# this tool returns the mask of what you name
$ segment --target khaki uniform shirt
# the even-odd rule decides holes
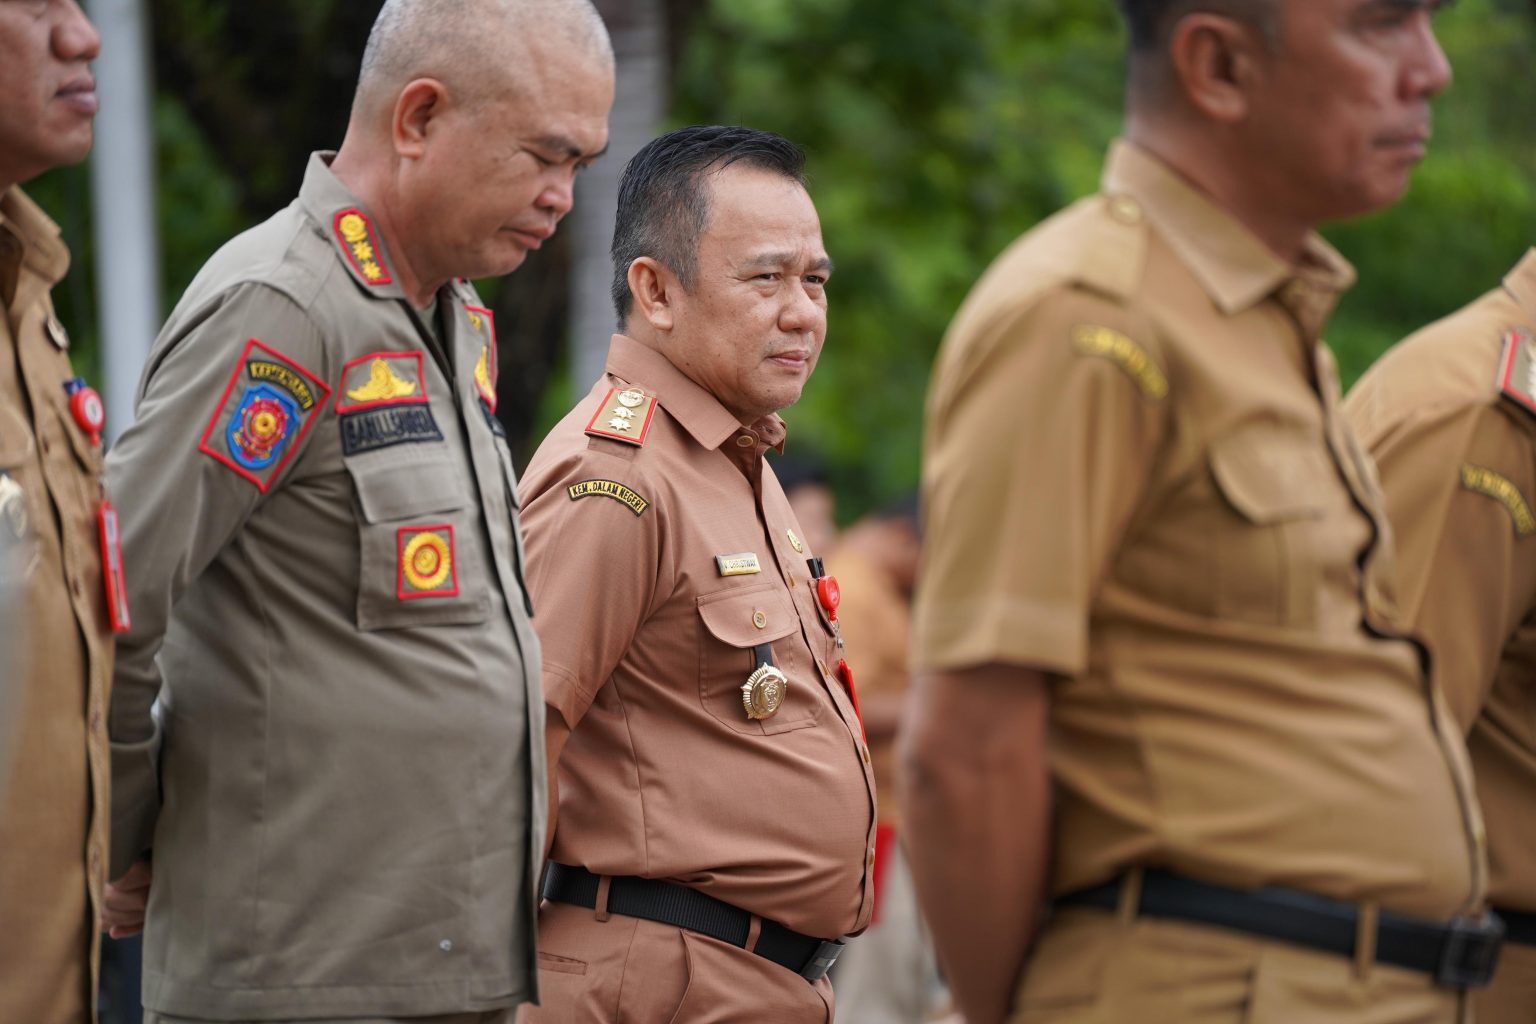
[[[407,304],[370,216],[316,155],[295,204],[221,249],[193,282],[156,343],[141,388],[137,421],[109,458],[108,473],[121,514],[135,629],[123,638],[111,719],[115,775],[113,870],[120,873],[152,846],[155,872],[146,931],[144,999],[162,1014],[223,1019],[423,1016],[507,1006],[533,996],[533,889],[546,799],[537,651],[522,583],[513,470],[493,416],[493,323],[466,283],[452,283],[437,293],[443,345]]]
[[[525,480],[530,576],[543,644],[545,700],[574,729],[559,764],[559,811],[551,858],[601,874],[671,879],[809,935],[831,938],[864,928],[870,914],[874,831],[873,782],[858,720],[842,686],[831,673],[838,657],[834,635],[809,585],[806,561],[812,555],[763,452],[782,443],[785,428],[777,415],[746,429],[713,397],[656,352],[624,336],[613,338],[605,377],[547,437],[530,463]],[[748,719],[741,686],[755,670],[754,646],[771,643],[774,662],[789,678],[783,704],[771,718]],[[632,387],[648,396],[627,429],[642,445],[583,432],[590,424],[609,433],[605,395]]]
[[[1465,747],[1425,677],[1416,645],[1392,636],[1394,569],[1374,471],[1338,414],[1336,368],[1318,333],[1352,271],[1315,235],[1294,270],[1151,155],[1121,142],[1111,152],[1102,190],[1037,227],[1001,256],[966,301],[942,349],[932,389],[926,457],[927,545],[915,630],[918,663],[935,670],[1008,662],[1052,673],[1051,760],[1056,786],[1053,893],[1100,884],[1133,865],[1159,865],[1221,885],[1281,885],[1439,918],[1482,901],[1484,863]]]
[[[98,928],[109,816],[107,739],[104,723],[111,673],[111,643],[96,519],[102,501],[100,448],[73,419],[63,384],[72,377],[66,337],[50,302],[49,289],[64,277],[70,260],[53,223],[16,188],[0,196],[0,530],[0,540],[23,573],[11,589],[25,616],[0,650],[0,686],[6,690],[10,756],[0,775],[0,1021],[55,1024],[91,1019],[98,959]]]
[[[1512,331],[1536,332],[1536,255],[1533,251],[1505,279],[1503,287],[1415,335],[1387,354],[1351,391],[1343,409],[1379,463],[1387,507],[1399,542],[1403,620],[1423,635],[1433,653],[1437,679],[1456,718],[1467,731],[1479,798],[1488,822],[1491,902],[1525,912],[1536,911],[1536,616],[1536,405],[1531,334],[1505,348]],[[1501,392],[1507,369],[1515,371],[1508,379],[1513,395]]]

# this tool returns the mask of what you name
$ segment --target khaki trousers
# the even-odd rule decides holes
[[[619,1021],[649,1024],[830,1024],[833,1004],[831,985],[825,977],[813,985],[789,970],[743,949],[676,927],[619,915],[599,921],[594,910],[545,901],[540,912],[538,965],[541,1006],[521,1009],[520,1024],[614,1024]]]
[[[1508,942],[1503,948],[1497,973],[1490,987],[1475,993],[1474,1001],[1476,1024],[1536,1024],[1536,947]]]
[[[355,1018],[297,1021],[267,1022],[208,1022],[186,1018],[162,1015],[146,1009],[143,1024],[513,1024],[516,1012],[513,1008],[495,1011],[475,1012],[442,1016],[403,1018]]]
[[[1040,937],[1022,978],[1011,1024],[1470,1024],[1465,996],[1436,986],[1427,975],[1251,937],[1237,932],[1161,919],[1133,919],[1083,907],[1057,912]]]

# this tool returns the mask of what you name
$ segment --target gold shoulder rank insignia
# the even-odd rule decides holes
[[[1149,399],[1160,400],[1167,395],[1169,388],[1165,374],[1146,350],[1121,332],[1097,325],[1079,324],[1071,329],[1071,343],[1080,354],[1106,358],[1126,372]]]
[[[1462,484],[1466,489],[1493,499],[1503,505],[1511,517],[1517,536],[1526,537],[1536,532],[1536,516],[1518,487],[1506,477],[1492,470],[1470,464],[1464,464],[1461,469]]]
[[[392,277],[384,262],[373,227],[365,215],[355,207],[337,212],[333,221],[333,230],[350,263],[369,285],[384,285],[392,282]]]
[[[588,435],[614,439],[638,446],[643,446],[658,400],[633,386],[623,391],[611,389],[584,430]]]
[[[1498,385],[1502,394],[1511,400],[1529,414],[1536,415],[1536,337],[1530,329],[1525,327],[1515,327],[1506,332],[1499,368]]]
[[[603,479],[585,480],[567,487],[568,495],[572,501],[583,498],[598,495],[612,498],[624,504],[638,517],[646,511],[650,502],[633,490],[615,481]]]
[[[417,383],[403,379],[394,373],[387,360],[383,358],[375,358],[371,365],[369,379],[359,387],[346,391],[347,397],[356,402],[381,402],[413,395],[417,389]]]

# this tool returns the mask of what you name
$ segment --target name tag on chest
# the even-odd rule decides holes
[[[715,559],[720,576],[726,577],[761,573],[761,568],[757,555],[751,551],[742,553],[717,555]]]

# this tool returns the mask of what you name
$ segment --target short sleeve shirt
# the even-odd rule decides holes
[[[870,914],[874,831],[873,780],[860,725],[835,669],[844,654],[810,584],[810,550],[764,453],[783,443],[785,426],[776,415],[745,428],[719,401],[653,350],[623,335],[613,337],[605,376],[540,445],[524,477],[531,586],[543,648],[546,701],[573,730],[558,767],[560,808],[550,857],[604,875],[633,875],[677,881],[803,933],[830,938],[863,929]],[[788,679],[781,706],[767,719],[747,716],[742,689],[761,662],[763,650]],[[613,396],[629,393],[633,408],[615,405]]]
[[[1536,381],[1530,372],[1536,342],[1536,253],[1528,254],[1496,290],[1397,345],[1362,378],[1344,402],[1345,412],[1378,462],[1387,509],[1399,541],[1403,620],[1423,635],[1433,654],[1436,680],[1467,735],[1480,802],[1487,819],[1491,902],[1503,908],[1536,912],[1536,645],[1536,425]]]
[[[1387,527],[1371,467],[1339,415],[1335,365],[1318,337],[1337,296],[1353,279],[1347,263],[1314,236],[1296,267],[1287,266],[1227,214],[1152,155],[1122,142],[1110,154],[1102,191],[1038,226],[1002,255],[969,296],[944,342],[932,385],[924,467],[927,537],[915,626],[918,664],[936,670],[1008,662],[1051,674],[1051,763],[1057,791],[1053,890],[1057,894],[1106,881],[1132,865],[1159,865],[1223,885],[1277,884],[1437,917],[1476,905],[1483,896],[1483,862],[1464,746],[1426,682],[1417,646],[1393,634],[1394,578]]]

